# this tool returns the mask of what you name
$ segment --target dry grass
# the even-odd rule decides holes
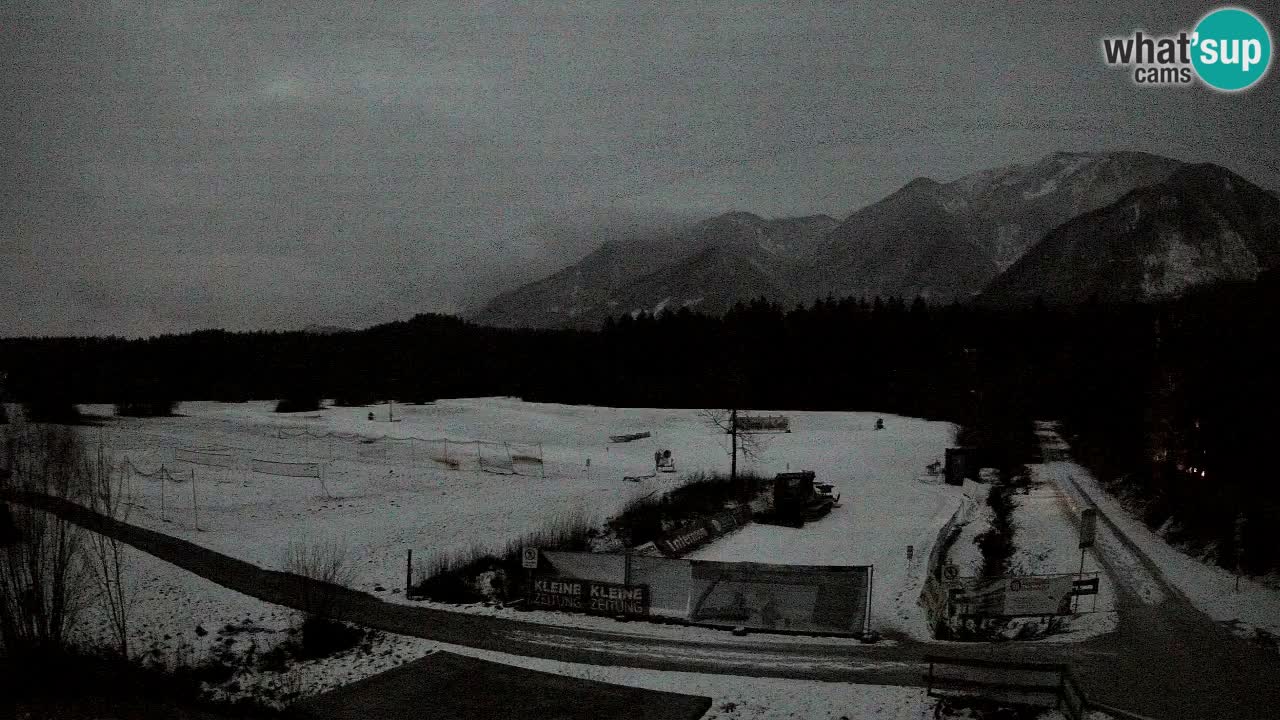
[[[587,550],[589,540],[595,533],[594,523],[579,509],[555,516],[546,526],[496,548],[485,546],[471,546],[460,550],[434,553],[414,566],[415,577],[424,578],[411,589],[416,595],[443,602],[467,603],[495,599],[503,600],[520,596],[524,590],[520,556],[524,547],[535,547],[545,550]]]

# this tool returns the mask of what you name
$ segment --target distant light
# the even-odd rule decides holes
[[[1202,470],[1201,469],[1200,474],[1202,478],[1205,477],[1206,474],[1204,470]]]

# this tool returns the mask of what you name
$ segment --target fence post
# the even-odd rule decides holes
[[[868,584],[864,625],[864,636],[871,632],[870,624],[872,596],[874,584],[874,565],[870,565],[868,572]]]
[[[191,471],[193,510],[193,522],[194,528],[198,531],[199,529],[198,516],[198,506],[196,482],[196,478],[193,467]]]
[[[408,549],[406,563],[406,577],[404,593],[406,598],[409,598],[411,592],[412,582],[412,549]]]

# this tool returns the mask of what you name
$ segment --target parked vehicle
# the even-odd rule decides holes
[[[774,478],[772,512],[759,518],[761,522],[798,527],[802,527],[806,521],[814,520],[826,515],[834,507],[836,498],[819,492],[815,484],[815,473],[811,471],[778,473]],[[822,482],[830,488],[830,484]]]

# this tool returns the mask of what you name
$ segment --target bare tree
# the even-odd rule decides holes
[[[54,515],[15,502],[8,507],[13,541],[0,546],[0,642],[8,654],[56,650],[64,646],[85,604],[86,572],[82,550],[84,532],[75,524]],[[4,427],[0,442],[0,481],[6,490],[29,491],[70,499],[81,497],[85,486],[83,448],[73,427],[30,425],[19,422]]]
[[[87,562],[97,583],[107,614],[109,625],[118,651],[122,657],[129,658],[128,632],[131,610],[134,598],[128,587],[128,551],[123,542],[117,538],[106,534],[89,532],[87,544]],[[101,442],[99,442],[94,462],[89,469],[92,480],[88,501],[91,508],[100,514],[122,522],[127,522],[131,507],[125,485],[125,475],[121,468],[116,468],[107,459]]]
[[[767,444],[761,435],[748,431],[744,431],[742,420],[748,416],[747,411],[734,408],[728,409],[707,409],[702,411],[702,416],[710,427],[728,435],[730,439],[730,447],[728,451],[731,459],[730,481],[736,484],[738,479],[737,467],[739,455],[750,460],[755,460],[762,454]]]

